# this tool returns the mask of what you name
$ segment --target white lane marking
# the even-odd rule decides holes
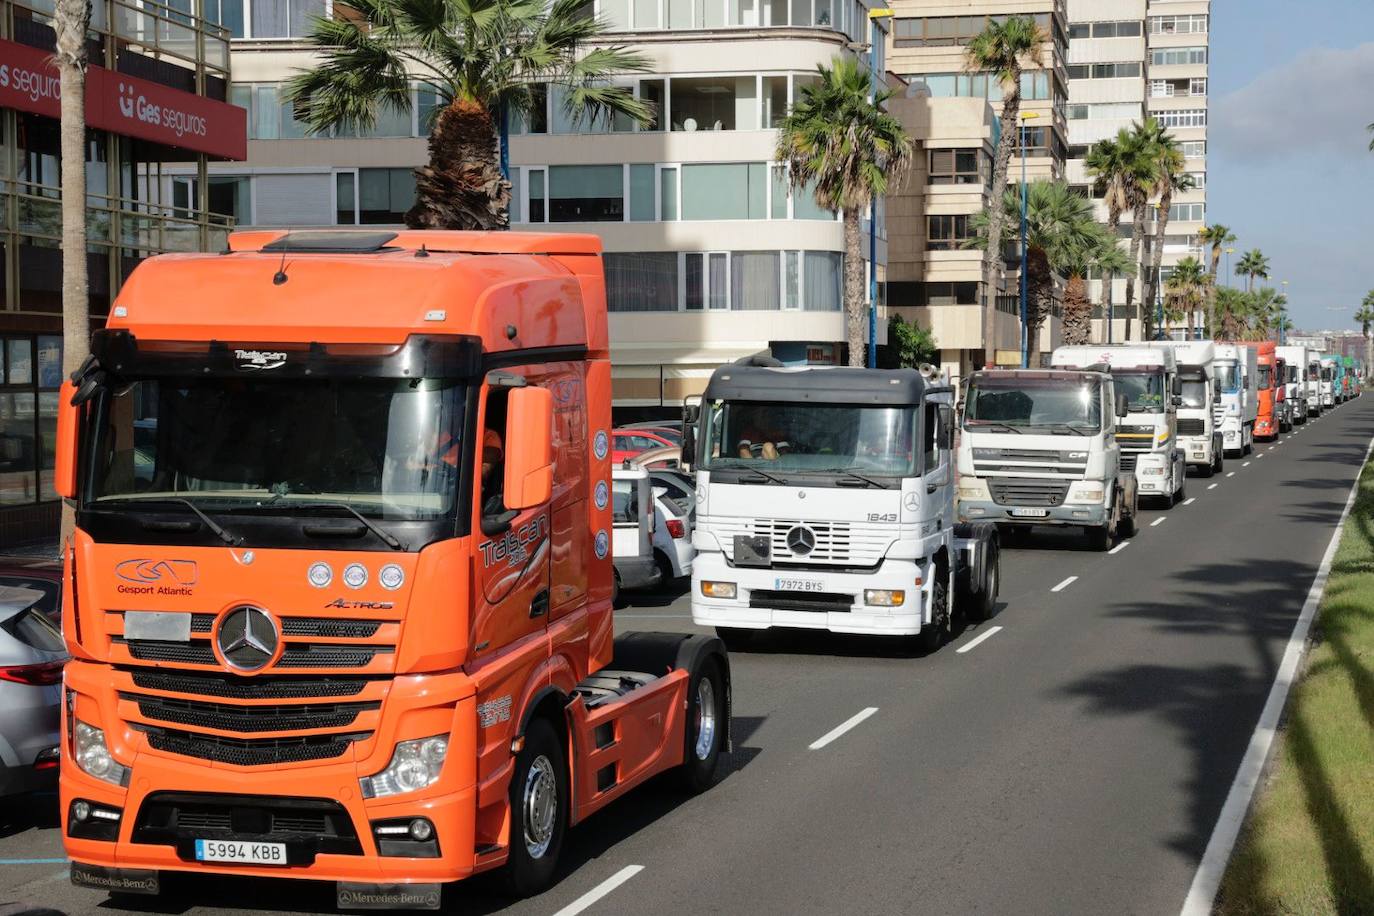
[[[1236,472],[1232,471],[1227,473],[1226,476],[1228,478],[1234,477]]]
[[[809,749],[814,750],[822,748],[835,740],[873,715],[878,711],[878,707],[867,707],[809,745]]]
[[[1151,523],[1150,527],[1154,527],[1157,526],[1165,521],[1166,517],[1162,516],[1157,518]]]
[[[1265,453],[1261,453],[1256,456],[1256,460],[1261,459],[1265,457]]]
[[[1003,626],[993,626],[988,630],[955,651],[957,655],[968,652],[989,638],[1002,630]]]
[[[1184,501],[1182,505],[1186,507],[1187,506],[1192,504],[1196,501],[1196,497],[1190,497]]]
[[[1214,489],[1218,486],[1217,482],[1209,485],[1207,489],[1210,491],[1210,490]]]
[[[1250,461],[1247,461],[1243,462],[1242,467],[1243,468],[1250,466],[1251,462]]]
[[[1311,624],[1321,600],[1346,520],[1354,504],[1360,481],[1357,475],[1293,631],[1261,715],[1237,772],[1181,910],[1181,916],[1209,916],[1213,909],[1221,880],[1270,752],[1281,715],[1304,653]],[[1363,463],[1367,463],[1374,452],[1374,440],[1370,441]]]
[[[555,916],[573,916],[582,912],[606,896],[645,868],[641,865],[628,865],[567,906],[556,912]]]
[[[1054,593],[1058,593],[1079,579],[1077,576],[1070,576],[1056,585],[1050,590]]]
[[[1129,540],[1125,540],[1107,552],[1110,555],[1115,555],[1128,546],[1130,542]]]

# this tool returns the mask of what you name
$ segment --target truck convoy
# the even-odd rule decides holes
[[[919,651],[934,651],[946,640],[956,614],[982,620],[994,612],[999,580],[998,540],[992,524],[956,525],[953,437],[955,429],[953,390],[914,369],[886,371],[844,368],[785,368],[765,359],[717,368],[707,385],[700,408],[688,407],[686,452],[696,454],[698,508],[691,599],[693,622],[714,628],[729,646],[745,643],[772,627],[911,638]]]
[[[1122,469],[1135,475],[1139,497],[1156,496],[1172,505],[1184,498],[1186,487],[1186,458],[1178,438],[1178,409],[1183,403],[1183,383],[1173,349],[1138,345],[1077,345],[1060,347],[1053,352],[1051,362],[1055,369],[1109,369],[1116,393],[1125,396],[1126,416],[1116,426],[1116,439],[1121,449],[1120,460]]]
[[[1290,421],[1297,425],[1305,424],[1309,415],[1309,402],[1306,392],[1305,379],[1311,351],[1306,346],[1281,346],[1276,348],[1276,356],[1284,361],[1284,376],[1285,400],[1289,407]]]
[[[1223,469],[1223,443],[1218,421],[1219,391],[1213,375],[1216,344],[1211,340],[1177,341],[1151,341],[1151,346],[1173,350],[1182,384],[1182,402],[1178,408],[1178,436],[1181,447],[1185,450],[1188,465],[1197,469],[1201,477],[1209,477]]]
[[[1117,424],[1128,416],[1126,394],[1117,395],[1112,375],[1102,365],[1080,370],[987,370],[973,373],[967,381],[958,454],[959,518],[965,522],[994,521],[1005,533],[1035,525],[1084,528],[1095,550],[1107,550],[1119,536],[1135,534],[1138,490],[1134,474],[1121,468],[1122,449],[1117,440]]]
[[[611,380],[600,242],[594,237],[519,232],[237,232],[222,255],[167,255],[143,261],[124,286],[85,366],[61,390],[55,488],[76,505],[76,530],[65,555],[63,629],[73,660],[65,669],[60,820],[74,883],[121,893],[157,893],[163,871],[333,881],[340,908],[439,908],[442,884],[500,868],[513,894],[532,894],[552,881],[567,829],[654,774],[674,769],[687,790],[705,789],[730,738],[730,665],[718,639],[680,634],[613,634],[610,479]],[[882,513],[926,505],[927,491],[914,488]]]
[[[1254,349],[1243,344],[1225,343],[1217,345],[1214,375],[1221,393],[1220,422],[1224,448],[1228,455],[1239,456],[1249,454],[1253,447],[1253,436],[1258,413],[1258,358]]]

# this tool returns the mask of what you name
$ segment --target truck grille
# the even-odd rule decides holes
[[[1030,449],[990,448],[973,448],[974,470],[977,476],[986,477],[998,474],[1019,474],[1039,476],[1059,476],[1075,479],[1080,479],[1086,470],[1088,452],[1085,445],[1080,449],[1069,451]]]
[[[1200,418],[1180,418],[1177,422],[1177,435],[1182,436],[1194,437],[1205,435],[1206,429],[1206,424],[1204,420]]]
[[[375,635],[384,621],[378,620],[355,620],[313,617],[287,617],[280,620],[282,635],[310,637],[367,639]],[[196,613],[192,615],[191,633],[207,634],[212,633],[216,614]]]
[[[347,752],[354,741],[366,738],[369,734],[357,734],[251,739],[241,739],[142,725],[136,727],[145,732],[149,745],[157,750],[189,757],[240,766],[254,766],[304,762],[338,758]]]
[[[994,501],[1000,505],[1018,507],[1056,507],[1062,505],[1065,499],[1069,485],[1068,481],[1054,481],[1039,479],[1002,478],[989,480],[989,488]]]
[[[391,647],[291,643],[287,645],[275,667],[280,668],[359,668],[368,666],[378,654],[392,652]],[[186,643],[149,640],[127,640],[115,636],[114,642],[127,645],[131,657],[143,661],[156,661],[213,666],[219,664],[208,641],[200,640]]]
[[[144,695],[121,693],[120,698],[137,704],[143,719],[215,730],[243,733],[272,732],[348,727],[353,724],[362,712],[380,708],[380,702],[240,706]]]
[[[766,538],[769,544],[773,565],[808,565],[875,566],[898,535],[895,527],[864,523],[819,521],[796,519],[753,519],[717,517],[703,523],[720,541],[729,559],[733,560],[734,538],[741,535]],[[815,539],[814,549],[804,555],[795,554],[787,544],[787,533],[800,526],[810,529]]]
[[[297,677],[281,678],[265,677],[241,678],[228,675],[136,669],[131,672],[134,684],[141,689],[224,698],[252,700],[283,699],[300,699],[356,696],[369,684],[369,679],[354,677]]]
[[[1119,459],[1119,466],[1122,471],[1133,472],[1136,470],[1138,454],[1122,450]]]
[[[855,601],[855,595],[838,593],[765,590],[751,590],[749,599],[751,608],[801,611],[806,612],[849,612]]]

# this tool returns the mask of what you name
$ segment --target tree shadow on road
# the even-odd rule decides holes
[[[56,792],[34,792],[3,799],[0,805],[0,839],[17,835],[30,830],[48,830],[58,828],[60,821],[59,802]]]

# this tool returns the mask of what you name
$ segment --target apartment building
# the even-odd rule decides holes
[[[594,9],[610,26],[615,41],[649,58],[653,71],[622,81],[658,109],[655,123],[579,123],[569,119],[558,91],[545,93],[543,110],[513,126],[509,152],[513,228],[595,233],[605,242],[615,402],[620,414],[664,414],[703,389],[712,369],[725,362],[769,349],[786,362],[838,362],[846,335],[842,301],[843,232],[838,215],[818,208],[811,193],[793,190],[775,156],[778,123],[818,68],[840,55],[856,55],[881,71],[886,42],[879,37],[876,62],[869,59],[868,0],[596,0]],[[235,101],[250,111],[247,164],[212,171],[211,190],[240,224],[258,226],[399,225],[414,196],[413,168],[425,161],[425,120],[436,99],[418,79],[410,116],[389,116],[366,136],[309,137],[282,98],[281,85],[294,71],[311,66],[316,56],[301,38],[311,15],[331,15],[329,0],[246,0],[248,11],[234,30]],[[887,257],[879,205],[878,264]],[[259,6],[275,12],[267,29],[259,27]]]
[[[1175,195],[1166,231],[1162,277],[1182,258],[1202,255],[1196,236],[1206,222],[1209,0],[1068,0],[1069,26],[1069,181],[1089,193],[1091,182],[1083,162],[1091,145],[1148,116],[1156,117],[1178,139],[1195,189]],[[1124,279],[1114,282],[1111,340],[1140,339],[1142,282],[1136,280],[1136,306],[1127,313]],[[1107,330],[1099,308],[1094,332],[1104,340]],[[1089,284],[1095,302],[1103,302],[1100,279]],[[1100,217],[1106,222],[1106,208],[1099,202]],[[1147,231],[1154,233],[1153,211]],[[1130,237],[1128,225],[1122,229],[1123,237]]]
[[[209,250],[224,247],[228,221],[213,214],[204,179],[208,161],[243,159],[246,150],[242,112],[226,102],[230,77],[228,33],[219,25],[220,0],[93,0],[86,90],[89,307],[93,326],[102,325],[120,285],[142,259],[161,252]],[[59,102],[58,75],[54,63],[53,0],[0,1],[0,219],[0,546],[56,537],[60,504],[52,487],[58,390],[62,380],[62,282]],[[161,178],[170,167],[187,174],[178,196]]]
[[[991,329],[994,348],[1008,355],[1019,352],[1019,264],[1005,264],[993,278],[983,276],[982,252],[963,247],[973,235],[973,217],[989,205],[993,152],[999,136],[1003,89],[992,75],[967,70],[965,48],[993,16],[1016,15],[1033,17],[1048,38],[1038,54],[1039,66],[1029,67],[1022,79],[1023,126],[1009,177],[1011,186],[1020,180],[1023,162],[1028,180],[1065,177],[1068,123],[1067,18],[1064,0],[965,0],[961,2],[896,1],[887,68],[908,84],[907,98],[894,105],[920,146],[917,165],[904,191],[889,202],[890,258],[887,289],[888,309],[934,330],[946,375],[959,379],[985,360],[984,296],[996,304]],[[1039,347],[1046,354],[1061,338],[1057,310],[1042,326]]]

